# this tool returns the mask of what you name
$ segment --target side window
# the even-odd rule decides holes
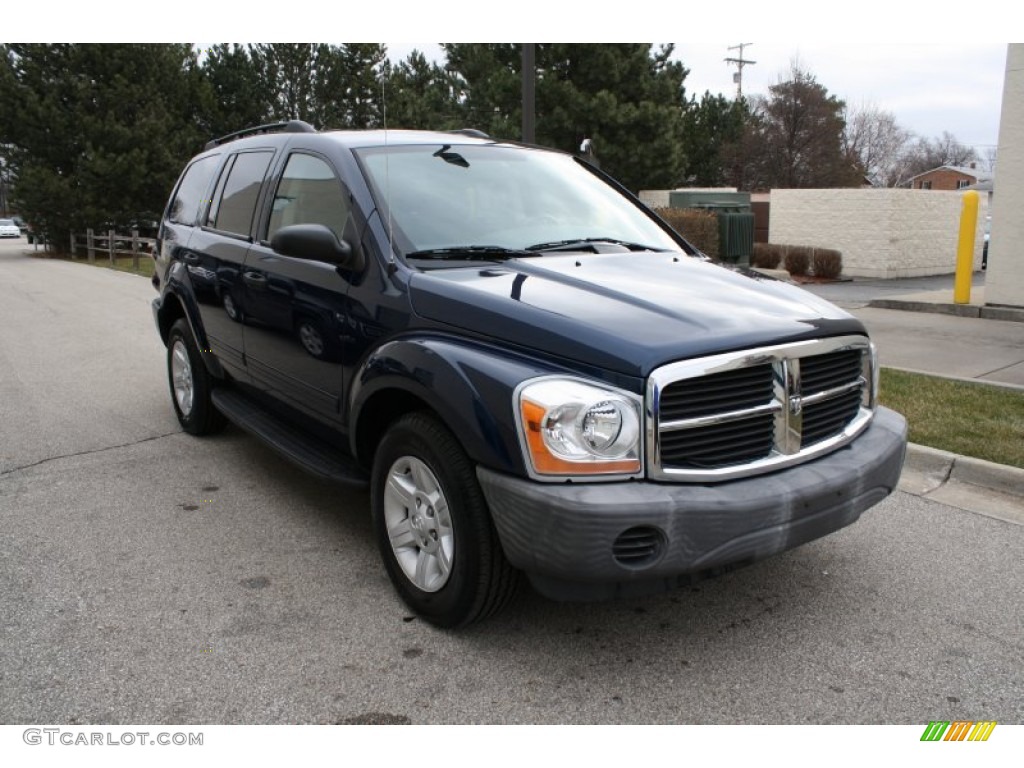
[[[270,151],[240,153],[225,167],[206,221],[207,225],[219,230],[248,237],[261,186],[273,155]]]
[[[333,170],[324,160],[311,155],[296,153],[290,156],[275,193],[267,236],[268,241],[280,227],[294,224],[317,223],[328,227],[341,239],[344,235],[345,226],[350,212],[348,197]]]
[[[208,189],[211,178],[220,160],[219,156],[213,155],[194,162],[186,171],[169,206],[168,217],[172,222],[187,225],[195,225],[204,195]]]

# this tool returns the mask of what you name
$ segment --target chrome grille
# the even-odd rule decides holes
[[[701,482],[757,474],[803,461],[846,443],[868,424],[874,405],[872,355],[868,339],[857,335],[756,349],[671,364],[653,371],[648,383],[647,411],[648,473],[652,479]]]
[[[740,420],[664,433],[661,442],[661,456],[663,464],[683,468],[712,468],[746,463],[768,456],[774,443],[774,415],[767,413]]]
[[[801,359],[801,378],[804,391],[811,392],[833,389],[855,380],[861,375],[862,365],[862,350],[850,349]]]
[[[768,364],[672,382],[661,393],[660,414],[663,421],[687,419],[760,405],[770,400],[772,393],[772,366]]]
[[[801,447],[805,447],[826,439],[840,431],[857,416],[861,406],[862,396],[859,389],[847,392],[832,399],[808,406],[804,409],[801,439]]]

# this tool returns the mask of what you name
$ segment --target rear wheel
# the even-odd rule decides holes
[[[189,326],[185,318],[180,318],[172,325],[167,342],[167,361],[169,382],[173,405],[180,424],[185,431],[195,435],[211,434],[220,431],[226,425],[226,419],[215,407],[212,402],[213,379],[205,367]]]
[[[428,621],[440,627],[464,626],[496,613],[515,595],[520,576],[508,563],[503,554],[471,461],[452,434],[432,415],[415,412],[399,419],[387,432],[376,453],[372,474],[371,499],[374,528],[388,574],[405,603]]]

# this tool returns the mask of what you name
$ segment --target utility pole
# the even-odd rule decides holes
[[[743,59],[743,49],[754,44],[752,43],[746,43],[728,47],[730,51],[738,49],[739,53],[738,58],[730,57],[723,59],[727,64],[737,64],[737,72],[733,74],[733,79],[737,86],[737,100],[742,98],[742,72],[745,65],[751,64],[756,64],[756,61]]]
[[[535,123],[535,90],[536,82],[535,43],[523,43],[521,53],[522,67],[522,141],[527,144],[536,142]]]

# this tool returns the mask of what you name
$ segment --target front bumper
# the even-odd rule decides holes
[[[644,594],[670,589],[700,573],[758,560],[815,539],[854,523],[865,510],[882,500],[897,487],[906,448],[906,420],[887,408],[879,408],[868,428],[851,443],[823,457],[774,473],[714,484],[670,484],[645,481],[546,485],[480,468],[477,472],[506,555],[514,566],[525,571],[538,592],[556,599],[585,600]],[[649,543],[650,557],[629,556],[632,540]]]

